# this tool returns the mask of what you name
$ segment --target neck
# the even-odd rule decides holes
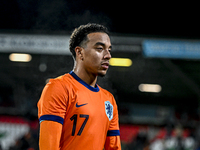
[[[79,67],[75,66],[73,70],[76,75],[81,79],[88,84],[93,87],[95,87],[95,85],[97,81],[97,76],[92,74],[92,73],[87,72],[84,68],[83,70],[83,67]]]

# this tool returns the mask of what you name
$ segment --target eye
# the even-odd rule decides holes
[[[102,47],[98,47],[96,48],[98,51],[102,51],[104,49]]]

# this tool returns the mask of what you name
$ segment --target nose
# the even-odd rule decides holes
[[[105,50],[105,52],[104,59],[108,59],[108,61],[111,57],[111,54],[109,50]]]

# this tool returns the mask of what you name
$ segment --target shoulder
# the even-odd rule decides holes
[[[67,102],[69,94],[69,92],[68,88],[70,84],[65,80],[67,74],[65,75],[63,75],[58,77],[54,79],[50,79],[48,83],[45,86],[43,90],[40,98],[39,103],[55,103],[55,101],[59,102],[57,101]]]
[[[61,87],[61,85],[64,89],[64,87],[70,85],[71,81],[70,75],[69,74],[65,74],[65,75],[58,76],[57,78],[51,79],[49,81],[46,85],[46,86],[57,87],[55,86]]]
[[[111,93],[107,90],[100,87],[99,87],[101,92],[105,95],[107,100],[108,100],[113,104],[115,105],[116,103],[115,99],[112,93]]]
[[[54,79],[50,79],[48,83],[46,85],[43,90],[40,98],[37,105],[38,107],[38,114],[40,118],[42,115],[46,115],[48,114],[62,117],[63,118],[66,111],[66,109],[68,105],[68,97],[69,93],[68,92],[63,85],[64,85],[63,80],[64,76],[59,76],[59,77]]]
[[[63,76],[60,76],[54,79],[50,79],[49,81],[45,86],[44,90],[47,89],[49,90],[47,91],[52,91],[57,92],[54,90],[62,88],[62,84],[61,79],[62,81]]]
[[[50,79],[48,83],[45,86],[43,90],[43,94],[45,91],[45,93],[52,94],[62,94],[67,92],[67,90],[68,92],[70,87],[71,89],[71,83],[70,79],[71,80],[69,75],[67,74],[65,74],[53,79]]]
[[[107,90],[99,86],[100,91],[107,96],[112,97],[114,96]]]

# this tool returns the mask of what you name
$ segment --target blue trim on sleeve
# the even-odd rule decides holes
[[[108,130],[107,135],[108,136],[119,136],[120,135],[120,131],[118,130]]]
[[[72,70],[69,74],[74,78],[80,83],[90,90],[94,92],[98,92],[99,90],[99,88],[96,83],[95,87],[93,87],[88,84],[81,79],[80,79]]]
[[[53,115],[43,115],[43,117],[42,115],[39,119],[40,124],[41,122],[46,120],[47,121],[52,121],[60,123],[63,125],[64,119],[62,117]]]

